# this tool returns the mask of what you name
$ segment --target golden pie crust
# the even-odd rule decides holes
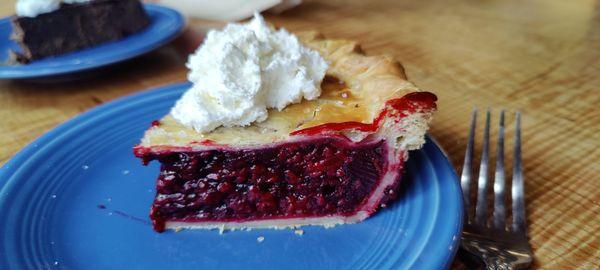
[[[357,43],[348,40],[332,39],[326,39],[315,32],[303,32],[296,34],[303,44],[318,51],[329,64],[327,75],[322,84],[322,94],[317,100],[305,101],[287,106],[284,110],[270,109],[267,120],[244,127],[221,127],[206,133],[200,133],[189,127],[183,126],[169,114],[160,120],[160,124],[152,127],[148,130],[138,147],[150,148],[158,146],[183,147],[209,141],[214,144],[237,145],[254,145],[288,140],[293,132],[320,125],[330,123],[356,122],[370,124],[380,113],[388,100],[399,98],[409,93],[421,91],[407,79],[401,64],[389,56],[366,56]]]

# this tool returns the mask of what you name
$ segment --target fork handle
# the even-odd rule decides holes
[[[503,250],[497,250],[492,253],[473,252],[461,247],[457,255],[458,255],[461,261],[466,265],[468,269],[504,270],[517,270],[529,268],[532,262],[532,257],[528,254],[525,253],[521,254],[517,251],[512,254]]]
[[[493,257],[483,258],[483,260],[487,270],[509,270],[518,269],[508,263],[505,258]]]
[[[531,264],[531,257],[527,256],[513,256],[512,254],[508,254],[504,252],[498,252],[497,256],[491,257],[487,257],[481,258],[485,265],[485,269],[490,270],[514,270],[527,269]]]

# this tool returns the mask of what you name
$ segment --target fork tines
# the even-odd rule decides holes
[[[477,180],[477,196],[474,216],[469,215],[469,209],[471,209],[470,191],[472,176],[473,151],[475,140],[475,133],[477,118],[477,110],[473,109],[468,141],[461,178],[461,185],[463,192],[463,196],[465,207],[465,217],[467,224],[488,227],[488,201],[489,179],[488,174],[489,152],[490,120],[490,109],[486,111],[481,158],[479,169],[479,174]],[[525,215],[524,188],[522,172],[520,126],[520,114],[518,111],[515,115],[516,120],[515,139],[513,157],[513,168],[511,194],[512,200],[512,221],[508,229],[517,232],[525,232]],[[506,185],[504,169],[504,130],[505,114],[503,109],[499,118],[498,137],[496,151],[496,160],[493,184],[494,200],[491,227],[495,229],[506,230],[506,216],[505,195]]]

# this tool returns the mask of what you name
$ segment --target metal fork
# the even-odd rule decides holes
[[[470,193],[474,138],[477,114],[477,110],[474,108],[472,116],[468,142],[464,162],[461,179],[461,184],[465,206],[465,224],[461,240],[461,248],[473,257],[478,258],[484,264],[486,269],[524,269],[530,266],[533,260],[533,254],[527,240],[523,177],[522,173],[521,150],[521,121],[520,113],[516,112],[516,123],[511,194],[512,200],[512,221],[507,225],[504,165],[504,111],[500,113],[495,172],[493,187],[494,196],[493,203],[493,212],[490,223],[488,225],[488,189],[489,185],[488,176],[489,148],[490,110],[486,112],[485,126],[479,174],[477,181],[477,197],[474,217],[469,214],[472,206],[470,202]]]

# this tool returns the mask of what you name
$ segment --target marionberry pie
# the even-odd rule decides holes
[[[162,165],[156,184],[157,191],[150,215],[156,231],[181,228],[226,229],[255,228],[279,228],[313,225],[331,226],[362,221],[395,198],[404,163],[408,157],[408,151],[422,147],[429,120],[436,109],[436,95],[420,90],[406,79],[402,66],[390,57],[364,55],[356,43],[345,40],[329,40],[311,32],[298,35],[303,44],[319,52],[329,63],[327,74],[322,83],[322,94],[318,99],[290,105],[281,111],[270,109],[267,120],[244,127],[220,127],[210,132],[200,133],[179,123],[170,115],[154,122],[133,152],[146,163],[156,159]]]

